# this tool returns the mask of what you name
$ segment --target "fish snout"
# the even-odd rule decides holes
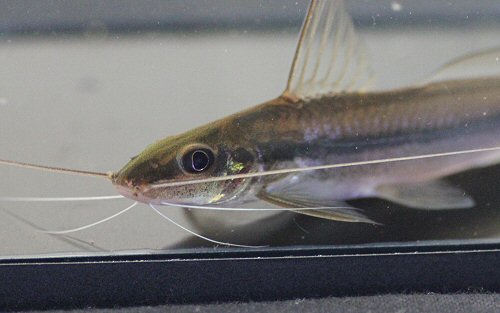
[[[143,197],[144,192],[147,188],[148,185],[142,181],[138,181],[134,179],[129,179],[126,177],[118,175],[119,176],[114,177],[112,181],[115,186],[120,194],[126,197],[137,201],[144,202],[144,195]]]

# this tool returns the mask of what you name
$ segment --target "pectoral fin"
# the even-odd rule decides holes
[[[466,195],[464,191],[444,181],[439,180],[435,181],[409,184],[387,185],[379,186],[376,190],[377,196],[412,208],[430,210],[436,210],[459,209],[470,208],[474,206],[475,202],[470,196]]]
[[[302,214],[331,220],[347,222],[361,222],[365,223],[378,224],[378,223],[370,219],[362,213],[362,210],[351,206],[343,201],[339,201],[328,197],[327,194],[321,194],[317,195],[310,193],[290,193],[291,189],[289,189],[280,193],[277,189],[272,193],[265,191],[261,191],[257,196],[262,200],[277,205],[281,207],[290,208],[291,211]]]
[[[344,208],[321,209],[307,210],[294,210],[294,212],[310,216],[326,219],[337,221],[347,222],[366,223],[380,225],[382,225],[370,219],[360,212],[359,213],[359,209],[349,206],[345,203],[338,203],[344,205]]]

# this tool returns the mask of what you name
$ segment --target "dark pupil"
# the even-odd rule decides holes
[[[198,148],[200,149],[195,149],[188,151],[183,155],[182,159],[182,163],[181,165],[186,172],[193,173],[199,173],[204,171],[211,167],[214,162],[214,153],[209,149]]]
[[[202,171],[207,168],[210,162],[210,159],[206,151],[198,150],[194,152],[193,153],[191,158],[192,162],[192,167],[194,171]]]

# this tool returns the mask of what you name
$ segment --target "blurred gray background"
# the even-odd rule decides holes
[[[284,88],[300,25],[307,5],[307,1],[173,1],[86,1],[0,1],[0,158],[98,171],[118,170],[129,158],[157,139],[183,131],[275,97]],[[245,244],[298,245],[325,244],[356,244],[407,241],[465,239],[499,240],[500,200],[496,197],[498,169],[493,168],[452,178],[477,198],[480,208],[450,212],[426,212],[402,209],[380,201],[359,202],[359,206],[372,208],[386,226],[334,223],[287,213],[275,215],[251,213],[217,214],[186,212],[181,209],[163,208],[164,212],[179,222],[212,238]],[[423,81],[441,64],[469,52],[500,46],[500,3],[496,1],[367,1],[348,1],[349,10],[368,49],[378,78],[378,88],[393,88]],[[36,228],[57,230],[81,226],[113,214],[130,204],[127,200],[68,203],[0,203],[0,256],[171,249],[210,247],[210,243],[199,240],[161,219],[145,206],[141,206],[109,222],[65,237],[42,234]],[[0,171],[0,196],[83,196],[116,194],[108,181],[11,168],[1,166]]]

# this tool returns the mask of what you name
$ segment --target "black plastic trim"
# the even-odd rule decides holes
[[[0,310],[40,309],[60,309],[92,307],[116,307],[178,303],[206,303],[213,302],[278,300],[330,296],[350,296],[395,293],[432,292],[443,293],[466,292],[473,290],[493,292],[500,292],[500,244],[470,244],[442,246],[403,246],[360,247],[242,250],[237,249],[177,253],[109,256],[63,257],[39,259],[6,259],[0,261]]]

